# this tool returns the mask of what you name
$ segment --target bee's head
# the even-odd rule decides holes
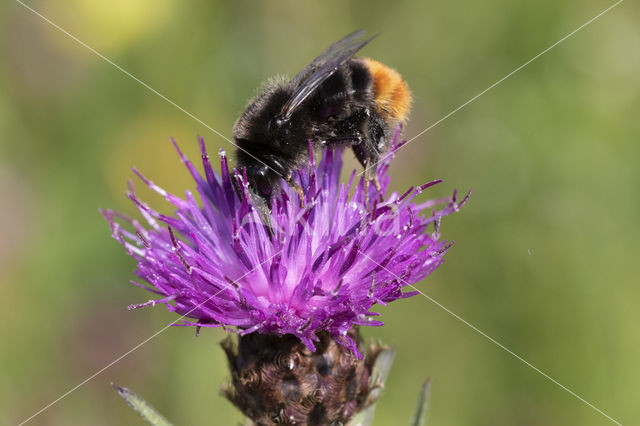
[[[279,187],[283,174],[284,170],[278,170],[279,168],[273,164],[272,151],[267,147],[245,139],[236,139],[235,142],[237,146],[236,155],[237,167],[241,174],[245,169],[251,190],[266,200],[269,200]],[[276,161],[278,166],[280,163]]]
[[[306,126],[300,125],[301,117],[295,116],[285,119],[281,116],[281,111],[291,95],[292,89],[286,82],[271,81],[266,84],[258,95],[250,101],[248,105],[235,124],[233,130],[234,141],[238,148],[236,152],[237,165],[239,169],[245,168],[252,189],[265,199],[269,199],[280,185],[281,179],[287,179],[291,174],[291,168],[296,164],[300,152],[306,152],[308,136],[305,131]]]
[[[289,124],[279,117],[281,111],[291,94],[291,90],[283,81],[277,80],[272,80],[265,83],[259,94],[249,101],[247,106],[236,122],[233,129],[233,135],[235,139],[240,140],[244,139],[260,145],[267,145],[271,147],[278,146],[284,143],[287,137]]]
[[[286,157],[290,124],[279,119],[278,114],[282,105],[287,100],[277,91],[269,91],[259,95],[251,102],[234,126],[233,133],[234,141],[237,146],[236,155],[238,170],[245,169],[252,190],[268,202],[271,197],[279,188],[281,179],[289,175],[290,171],[285,165],[289,163],[283,160],[283,155]]]

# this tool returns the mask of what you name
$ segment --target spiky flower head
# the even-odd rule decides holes
[[[457,210],[464,202],[458,203],[456,197],[422,202],[413,201],[417,195],[439,181],[408,189],[405,193],[387,193],[390,156],[378,166],[377,176],[381,190],[368,185],[353,172],[347,184],[340,182],[342,150],[325,150],[317,164],[313,160],[293,177],[305,191],[302,204],[295,191],[282,182],[282,193],[272,201],[268,218],[263,218],[254,204],[246,176],[242,171],[230,170],[224,152],[220,153],[220,174],[212,168],[204,142],[200,139],[204,175],[175,147],[196,183],[197,196],[188,190],[183,199],[165,191],[133,169],[143,182],[176,207],[172,216],[163,215],[139,200],[130,184],[129,198],[135,203],[146,224],[109,210],[102,212],[111,225],[113,235],[137,262],[136,274],[152,286],[139,282],[135,284],[157,295],[156,299],[131,308],[161,304],[183,316],[181,325],[204,327],[225,327],[243,335],[254,333],[296,336],[311,352],[315,351],[319,332],[325,332],[360,358],[360,351],[348,332],[355,325],[382,325],[372,307],[416,294],[402,289],[419,281],[440,265],[450,244],[438,238],[441,218]],[[400,146],[396,132],[391,153]]]

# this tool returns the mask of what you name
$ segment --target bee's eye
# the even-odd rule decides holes
[[[262,175],[257,175],[255,178],[256,185],[259,192],[262,196],[266,197],[270,195],[272,190],[271,186],[266,176]]]
[[[268,170],[267,168],[263,166],[258,169],[250,170],[249,173],[255,185],[255,188],[263,197],[267,197],[271,194],[272,190],[271,184],[267,176]]]

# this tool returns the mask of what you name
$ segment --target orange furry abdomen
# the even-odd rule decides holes
[[[411,94],[407,84],[397,71],[375,60],[368,58],[363,58],[364,61],[373,78],[374,92],[374,97],[378,108],[378,112],[387,117],[404,123],[408,117],[411,103]]]

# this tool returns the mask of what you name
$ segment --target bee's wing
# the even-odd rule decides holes
[[[358,41],[365,34],[365,30],[358,30],[346,36],[342,39],[329,46],[325,51],[316,58],[291,80],[296,90],[283,107],[279,116],[284,120],[288,120],[293,112],[328,78],[335,73],[340,66],[352,57],[355,53],[372,40],[375,36],[369,38],[362,41]]]
[[[311,74],[313,70],[317,68],[335,54],[364,36],[366,30],[358,30],[349,34],[331,45],[311,62],[302,69],[291,81],[294,86],[298,86],[303,81],[305,77]]]

